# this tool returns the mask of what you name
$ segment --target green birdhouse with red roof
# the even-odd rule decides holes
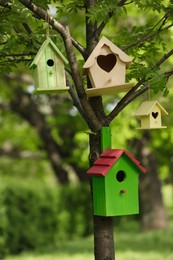
[[[117,216],[124,215],[135,214],[139,213],[138,182],[138,178],[139,174],[145,173],[146,169],[140,165],[140,162],[135,159],[130,153],[125,150],[121,149],[106,149],[100,156],[98,160],[96,160],[94,164],[86,173],[92,176],[93,198],[93,206],[95,215],[104,216]]]
[[[42,45],[37,54],[30,67],[34,70],[35,85],[36,89],[33,93],[39,94],[43,94],[60,93],[68,90],[70,88],[66,86],[65,69],[65,64],[69,63],[63,55],[50,38],[47,38],[43,44]]]

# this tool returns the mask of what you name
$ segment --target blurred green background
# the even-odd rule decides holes
[[[68,93],[59,95],[32,95],[34,84],[32,71],[29,70],[29,66],[46,37],[47,24],[35,17],[16,0],[5,2],[0,0],[0,103],[0,259],[38,259],[42,260],[61,259],[93,259],[93,220],[90,190],[90,186],[86,171],[89,167],[88,157],[89,151],[89,129],[72,103]],[[148,79],[152,78],[149,91],[127,106],[116,118],[111,125],[112,135],[112,148],[121,148],[126,149],[148,169],[148,173],[139,179],[140,203],[140,215],[134,216],[114,217],[114,224],[116,257],[121,260],[127,259],[132,260],[138,259],[145,260],[173,259],[172,243],[173,223],[173,116],[172,103],[173,93],[171,76],[165,79],[165,75],[171,74],[173,62],[172,56],[160,68],[151,71],[151,67],[167,53],[172,47],[172,1],[155,1],[133,1],[123,8],[117,7],[116,12],[102,33],[134,58],[131,67],[127,73],[127,80],[136,82],[147,74]],[[34,1],[46,10],[48,3],[52,13],[52,5],[57,6],[55,17],[63,24],[68,24],[73,33],[80,43],[85,45],[85,16],[83,10],[83,1]],[[133,115],[141,103],[147,99],[158,100],[169,113],[167,117],[163,118],[163,124],[168,127],[164,129],[143,131],[137,130],[139,122]],[[98,1],[98,6],[88,14],[91,21],[101,22],[114,7],[113,1]],[[109,113],[125,94],[118,94],[103,97],[105,112]],[[51,38],[64,54],[63,42],[57,33],[50,27],[49,32]],[[77,53],[78,64],[82,75],[83,58]],[[84,86],[87,79],[83,78]]]

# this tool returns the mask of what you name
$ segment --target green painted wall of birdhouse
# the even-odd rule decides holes
[[[126,156],[122,155],[116,162],[106,175],[106,176],[92,176],[93,184],[93,192],[94,214],[101,216],[115,216],[124,215],[135,214],[139,213],[138,190],[138,175],[137,168],[131,160]],[[120,182],[117,178],[119,178]]]
[[[64,63],[61,58],[57,56],[57,55],[53,49],[49,44],[45,49],[35,69],[35,79],[37,88],[46,89],[59,89],[66,88]]]
[[[101,130],[101,150],[102,152],[107,149],[110,148],[111,148],[112,144],[111,143],[111,128],[109,127],[102,127]]]

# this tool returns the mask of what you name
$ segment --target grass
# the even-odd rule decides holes
[[[127,218],[128,222],[123,224],[123,228],[119,228],[117,224],[115,227],[115,233],[114,237],[115,241],[116,259],[119,260],[169,260],[173,260],[173,241],[172,237],[173,231],[173,222],[172,199],[172,195],[172,187],[169,191],[167,187],[167,197],[165,197],[165,203],[171,210],[169,214],[169,226],[167,229],[163,230],[142,233],[137,223],[130,221],[131,218]],[[9,260],[72,260],[94,260],[93,251],[93,237],[89,237],[84,239],[77,239],[69,241],[61,241],[56,250],[49,252],[27,252],[20,255],[14,256],[9,256],[4,259]]]
[[[87,260],[94,259],[93,256],[93,241],[91,237],[89,237],[85,239],[76,239],[71,241],[61,242],[56,251],[51,252],[47,253],[42,252],[42,253],[37,252],[35,253],[24,253],[20,255],[15,256],[11,256],[4,258],[7,260],[36,260],[53,260],[57,259],[68,260]]]
[[[149,232],[147,233],[131,233],[127,234],[122,232],[119,241],[117,238],[117,254],[116,254],[118,259],[123,260],[127,259],[130,260],[154,260],[173,259],[173,243],[172,238],[171,240],[173,230],[173,226],[171,227],[170,227],[166,230]]]
[[[172,238],[173,230],[173,216],[168,229],[158,231],[154,231],[145,233],[140,232],[138,228],[135,228],[129,232],[130,228],[126,230],[120,231],[115,229],[115,239],[116,259],[121,260],[169,260],[173,260],[173,242]],[[53,260],[57,259],[64,260],[94,260],[93,253],[93,241],[92,236],[84,239],[79,239],[71,241],[65,241],[60,244],[55,251],[47,253],[42,252],[28,253],[24,253],[20,255],[14,256],[9,256],[4,259],[9,260]]]

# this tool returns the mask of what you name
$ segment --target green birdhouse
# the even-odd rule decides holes
[[[37,54],[30,67],[34,69],[34,74],[36,90],[33,93],[39,94],[43,94],[61,92],[67,91],[69,89],[66,85],[65,70],[65,64],[69,63],[50,38],[47,38],[43,44],[42,45]]]
[[[86,173],[92,176],[93,194],[93,206],[95,215],[104,216],[117,216],[124,215],[135,214],[139,213],[138,192],[138,173],[145,173],[146,169],[140,165],[140,162],[135,159],[131,154],[124,150],[120,149],[108,149],[101,154],[99,159],[95,161],[94,165]]]

